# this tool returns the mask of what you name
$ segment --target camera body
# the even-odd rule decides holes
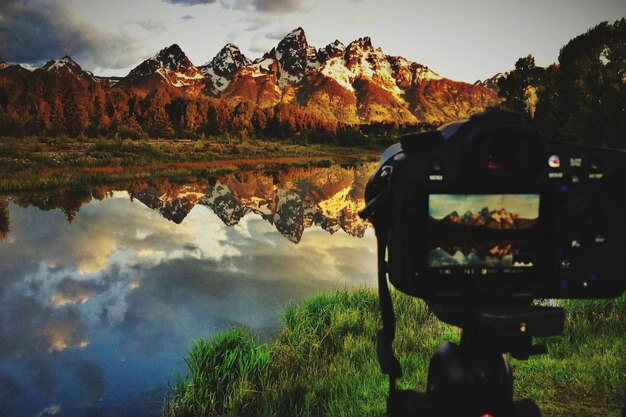
[[[386,191],[370,219],[379,233],[379,228],[387,232],[389,277],[394,286],[404,293],[436,302],[457,302],[480,303],[497,299],[501,305],[511,299],[528,300],[535,298],[610,298],[619,296],[626,287],[626,152],[564,143],[545,137],[525,123],[518,115],[504,112],[487,112],[465,121],[444,126],[436,131],[402,136],[400,144],[393,145],[384,154],[378,169],[367,185],[365,195],[368,205]]]

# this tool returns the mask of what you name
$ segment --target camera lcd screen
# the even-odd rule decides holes
[[[503,272],[514,272],[533,268],[536,263],[538,247],[535,237],[539,219],[540,194],[430,194],[428,200],[429,232],[427,254],[427,267],[432,268],[464,268],[470,270],[478,267],[482,271]]]

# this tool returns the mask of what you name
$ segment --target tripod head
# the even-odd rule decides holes
[[[509,353],[517,359],[526,359],[530,356],[545,352],[543,345],[532,345],[532,337],[558,336],[563,330],[564,324],[564,309],[556,307],[538,306],[528,304],[512,305],[494,305],[489,307],[445,304],[439,303],[428,303],[429,307],[439,320],[458,327],[462,329],[462,345],[504,353]]]

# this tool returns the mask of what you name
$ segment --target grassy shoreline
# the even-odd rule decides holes
[[[64,187],[82,188],[89,185],[150,178],[167,178],[174,180],[221,175],[239,170],[270,169],[280,169],[288,167],[327,166],[336,163],[351,164],[377,160],[385,144],[374,144],[364,147],[345,147],[330,145],[308,145],[266,140],[245,140],[230,138],[218,138],[210,140],[129,140],[117,141],[108,139],[71,141],[55,140],[48,138],[5,138],[0,138],[0,191],[22,191]]]
[[[314,296],[286,309],[281,330],[276,339],[262,344],[249,332],[241,328],[224,331],[211,338],[195,341],[185,360],[188,366],[188,373],[172,382],[163,416],[383,416],[387,391],[387,380],[379,371],[375,356],[375,334],[379,326],[378,300],[374,290],[364,289],[352,292],[338,291],[334,294]],[[567,314],[566,329],[562,336],[547,339],[548,354],[534,357],[527,361],[511,360],[515,379],[515,396],[535,399],[545,417],[586,416],[619,417],[623,405],[626,380],[626,294],[616,300],[580,301],[563,301]],[[400,387],[424,390],[429,360],[438,345],[448,338],[458,342],[459,331],[436,320],[421,301],[393,292],[398,328],[395,347],[406,375],[399,381]]]

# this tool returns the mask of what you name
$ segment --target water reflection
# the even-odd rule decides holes
[[[369,285],[373,283],[375,261],[372,231],[356,216],[365,183],[374,166],[368,165],[355,168],[301,169],[275,173],[244,173],[224,178],[178,185],[165,181],[136,182],[122,187],[102,187],[84,192],[57,191],[50,193],[7,196],[0,200],[0,230],[5,238],[0,244],[0,408],[9,415],[122,415],[158,415],[169,370],[180,369],[183,352],[190,347],[190,340],[233,325],[249,326],[263,337],[271,337],[280,321],[279,312],[285,304],[316,292],[329,291],[337,287]]]

